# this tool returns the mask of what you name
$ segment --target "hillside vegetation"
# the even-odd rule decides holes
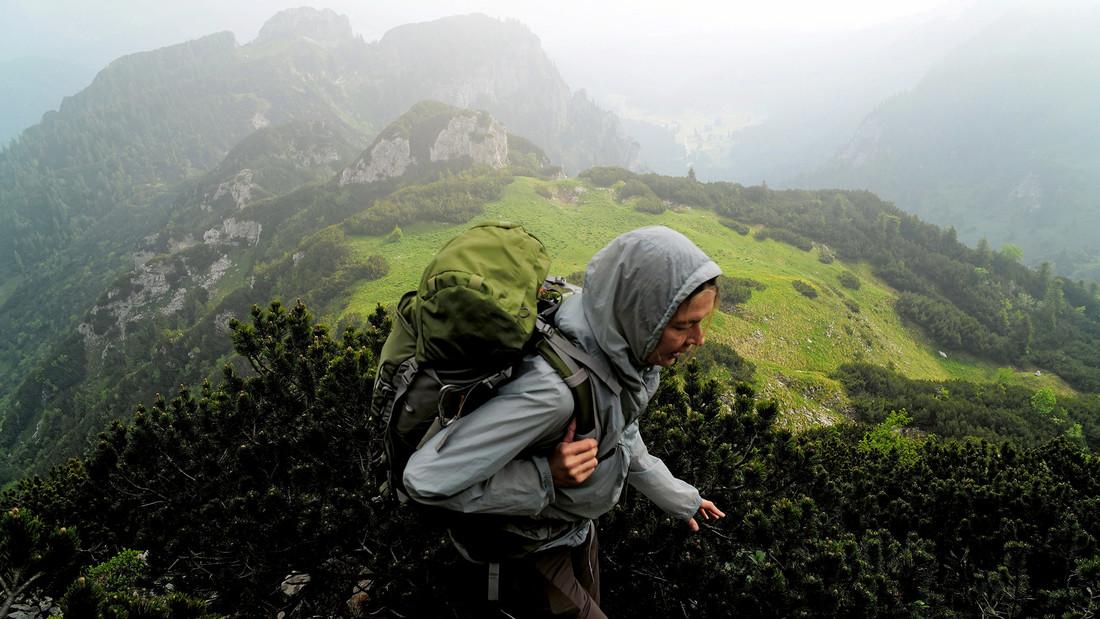
[[[520,222],[541,239],[552,258],[551,273],[564,276],[580,272],[594,252],[620,233],[643,225],[666,225],[687,234],[717,262],[729,277],[746,278],[762,284],[747,301],[717,315],[711,324],[708,342],[729,346],[758,366],[754,384],[761,392],[791,405],[782,407],[784,421],[798,428],[841,418],[847,402],[837,383],[828,376],[842,364],[856,361],[896,368],[909,378],[934,380],[1005,381],[1037,388],[1054,384],[1063,394],[1071,391],[1053,377],[1035,377],[1033,372],[1007,370],[1007,377],[998,364],[954,351],[944,359],[935,344],[903,323],[894,310],[897,292],[871,274],[870,265],[836,260],[826,265],[818,259],[829,248],[821,247],[806,251],[773,239],[735,234],[714,211],[685,206],[656,215],[637,211],[630,199],[623,205],[612,188],[600,188],[584,178],[551,181],[518,176],[499,200],[485,204],[484,213],[470,221],[503,220]],[[415,288],[422,270],[439,247],[469,224],[450,226],[426,223],[402,228],[403,236],[396,242],[385,236],[348,236],[359,260],[376,254],[384,256],[391,267],[387,276],[353,285],[339,322],[357,324],[380,303],[391,308],[405,291]],[[807,281],[820,295],[810,300],[791,286],[794,281]],[[854,277],[856,283],[845,286],[846,277]]]
[[[711,326],[709,341],[686,366],[669,370],[642,423],[650,449],[722,506],[728,516],[695,536],[629,494],[601,523],[608,607],[643,616],[755,616],[980,617],[1005,607],[1017,616],[1072,616],[1093,611],[1100,521],[1095,513],[1100,402],[1094,395],[1097,366],[1089,355],[1099,320],[1097,290],[1021,266],[1013,255],[972,248],[865,192],[784,191],[592,167],[575,179],[555,179],[525,165],[542,160],[536,151],[509,151],[509,165],[494,167],[463,156],[410,166],[401,176],[342,186],[343,173],[246,206],[236,214],[259,228],[215,227],[230,241],[233,273],[203,296],[203,275],[219,256],[205,243],[149,259],[166,281],[174,277],[182,304],[169,325],[166,314],[110,346],[103,365],[80,366],[82,340],[69,341],[35,379],[63,386],[56,401],[97,406],[95,390],[117,384],[116,412],[134,406],[89,444],[84,457],[12,483],[2,499],[3,523],[27,552],[4,554],[0,568],[37,576],[35,591],[59,597],[66,613],[145,614],[164,617],[372,614],[435,616],[443,606],[477,614],[457,600],[471,585],[451,574],[460,561],[441,533],[383,494],[380,421],[367,413],[379,349],[392,323],[385,308],[414,285],[433,252],[456,233],[481,219],[520,221],[543,240],[553,258],[552,270],[576,280],[591,254],[617,234],[643,225],[664,224],[686,233],[725,269],[724,301]],[[116,299],[138,296],[157,282],[129,275],[105,293],[83,322],[97,336],[122,331]],[[68,426],[60,408],[44,411],[35,433],[92,437],[108,420],[101,412]],[[78,454],[81,441],[58,441],[49,450],[20,452],[37,468]],[[468,112],[427,103],[412,114],[437,126],[461,124]],[[132,364],[114,345],[157,349],[153,362]],[[363,234],[379,212],[402,224],[385,233]],[[289,575],[310,585],[296,593],[274,593]],[[132,551],[153,551],[139,562]]]
[[[289,309],[272,302],[270,309],[254,308],[250,321],[231,324],[235,349],[252,369],[242,374],[227,367],[221,380],[140,406],[129,422],[113,424],[87,459],[56,468],[45,479],[26,479],[0,498],[0,527],[18,546],[0,556],[12,590],[23,588],[59,597],[66,616],[208,617],[213,616],[437,616],[445,609],[456,616],[481,616],[478,570],[465,566],[438,530],[382,493],[381,422],[368,416],[375,361],[391,322],[383,310],[371,314],[366,330],[350,328],[337,339],[300,304]],[[667,372],[642,422],[649,449],[723,508],[727,516],[693,535],[632,492],[600,523],[605,607],[636,616],[981,617],[1003,612],[1016,616],[1085,616],[1097,610],[1099,517],[1093,507],[1100,490],[1100,460],[1063,438],[1032,449],[902,436],[905,415],[895,415],[873,429],[845,424],[794,435],[775,428],[776,404],[756,400],[751,388],[708,380],[695,362]]]

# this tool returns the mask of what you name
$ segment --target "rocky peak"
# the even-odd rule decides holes
[[[490,165],[494,170],[506,166],[508,157],[508,140],[506,128],[487,112],[463,110],[435,102],[427,101],[419,104],[388,128],[360,158],[343,171],[339,181],[340,185],[369,183],[403,175],[409,167],[422,163],[444,161],[467,156],[474,163]]]
[[[256,39],[256,43],[267,43],[283,40],[290,40],[302,38],[324,45],[331,45],[355,39],[348,17],[337,13],[329,9],[319,10],[308,7],[300,7],[281,11],[265,23]]]

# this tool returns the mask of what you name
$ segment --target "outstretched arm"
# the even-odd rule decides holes
[[[629,483],[643,493],[660,508],[667,513],[685,521],[695,530],[699,527],[693,517],[698,514],[708,519],[713,515],[719,517],[708,508],[703,514],[704,505],[709,502],[703,500],[698,491],[691,485],[675,477],[660,458],[650,454],[638,431],[638,422],[630,425],[624,434],[624,444],[628,449],[630,454]]]

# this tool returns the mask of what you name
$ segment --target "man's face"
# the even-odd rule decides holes
[[[703,343],[704,337],[701,323],[713,309],[716,297],[716,291],[707,289],[681,304],[665,328],[655,349],[648,358],[647,362],[665,367],[671,366],[681,354]]]

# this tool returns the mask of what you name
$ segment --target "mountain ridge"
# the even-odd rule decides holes
[[[226,213],[249,209],[257,202],[299,188],[304,201],[325,193],[322,186],[310,186],[349,162],[378,132],[410,109],[431,86],[403,82],[399,49],[348,37],[343,18],[306,9],[279,17],[260,42],[240,45],[228,31],[114,60],[84,89],[0,151],[0,373],[0,389],[10,398],[57,346],[70,339],[100,294],[141,263],[203,243],[204,235],[214,229],[223,241],[275,234],[276,242],[296,247],[295,234],[315,231],[316,223],[285,213],[279,221],[294,220],[277,232],[274,227],[250,228],[242,214],[226,226]],[[470,70],[483,76],[508,67],[504,82],[518,78],[532,65],[544,92],[510,89],[507,101],[497,100],[493,90],[443,88],[441,94],[479,98],[485,109],[507,107],[513,123],[532,129],[524,138],[497,130],[493,142],[500,152],[528,153],[526,167],[550,173],[548,157],[531,139],[565,145],[549,157],[577,165],[593,162],[630,165],[628,141],[612,114],[599,110],[581,93],[570,93],[528,29],[481,16],[405,28],[400,35],[409,46],[429,32],[461,25],[479,46],[494,40],[501,51],[518,41],[524,53],[495,56],[450,46],[450,61],[468,57]],[[234,164],[225,157],[271,130],[297,121],[317,124],[333,136],[315,141],[316,152],[296,151],[301,157],[321,157],[305,167],[277,159],[295,148],[293,139],[271,137],[289,151],[270,155],[263,171],[243,166],[203,188],[209,170]],[[375,188],[328,208],[329,217],[348,217],[357,200],[375,200]],[[183,206],[190,198],[205,200],[217,223]],[[317,16],[322,30],[295,23]],[[327,37],[339,45],[318,45],[318,37]],[[553,112],[544,93],[555,92]]]
[[[1018,11],[993,23],[974,39],[955,50],[929,71],[917,86],[886,101],[868,115],[847,145],[815,173],[799,176],[798,185],[865,187],[934,222],[955,227],[963,241],[973,244],[984,238],[995,246],[1009,244],[1021,247],[1029,264],[1050,261],[1058,273],[1095,280],[1100,273],[1091,240],[1100,225],[1091,198],[1099,188],[1092,180],[1100,159],[1094,127],[1100,92],[1092,60],[1100,50],[1090,33],[1100,21],[1099,11],[1081,9],[1052,16]]]

